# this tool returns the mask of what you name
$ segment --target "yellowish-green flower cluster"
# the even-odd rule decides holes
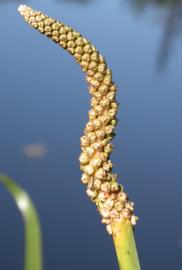
[[[48,37],[72,54],[83,70],[86,74],[86,79],[89,85],[89,91],[91,95],[91,108],[89,112],[89,122],[85,125],[84,134],[81,138],[81,146],[82,152],[79,158],[80,163],[80,167],[83,172],[81,180],[87,187],[87,195],[95,202],[102,217],[102,222],[106,224],[107,231],[112,235],[112,223],[121,221],[123,219],[129,220],[135,226],[137,218],[133,214],[134,208],[134,204],[128,200],[127,194],[123,191],[123,187],[117,183],[117,175],[112,173],[112,162],[108,159],[112,150],[112,145],[110,142],[114,135],[114,128],[117,122],[116,116],[118,107],[115,97],[117,88],[112,79],[112,74],[103,57],[92,44],[79,33],[61,23],[49,17],[38,11],[34,11],[29,7],[23,5],[18,8],[21,14],[30,25]]]

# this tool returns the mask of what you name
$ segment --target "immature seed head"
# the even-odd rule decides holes
[[[21,5],[18,10],[28,23],[34,28],[51,39],[70,53],[75,59],[82,69],[86,74],[86,80],[89,86],[89,92],[91,95],[91,109],[88,114],[89,120],[84,129],[84,134],[81,138],[81,146],[82,152],[79,158],[80,163],[80,167],[83,172],[81,180],[83,184],[87,185],[87,194],[96,204],[101,215],[103,223],[107,225],[106,228],[109,234],[113,233],[111,223],[120,221],[124,218],[129,220],[134,227],[137,221],[137,217],[133,215],[134,208],[134,204],[130,202],[128,197],[121,186],[117,183],[117,179],[116,175],[112,173],[112,164],[109,159],[112,149],[112,145],[110,142],[114,135],[114,128],[117,123],[116,115],[118,108],[118,104],[115,99],[117,87],[112,80],[112,72],[108,68],[104,58],[91,43],[78,32],[62,23],[57,21],[38,11],[34,11],[29,7],[25,5]]]

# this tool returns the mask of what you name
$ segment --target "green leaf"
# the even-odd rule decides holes
[[[0,175],[0,181],[4,186],[10,193],[15,201],[16,204],[19,210],[20,211],[24,221],[25,239],[25,259],[24,264],[25,262],[24,270],[42,270],[42,251],[41,230],[38,216],[34,205],[30,197],[29,196],[21,187],[8,177],[4,175]]]

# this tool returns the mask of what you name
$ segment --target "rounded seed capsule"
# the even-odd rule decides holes
[[[94,97],[92,97],[91,100],[91,106],[94,107],[95,111],[96,109],[97,104],[98,106],[99,101]]]
[[[68,48],[74,48],[75,46],[75,42],[71,40],[72,41],[68,41],[67,44]]]
[[[59,36],[59,32],[55,30],[55,31],[52,32],[52,35],[58,37]]]
[[[86,150],[89,157],[92,157],[95,152],[95,149],[92,147],[87,147],[87,149]]]
[[[112,77],[110,75],[106,75],[103,82],[105,83],[103,84],[110,85],[112,82]]]
[[[103,74],[99,72],[97,72],[94,76],[95,79],[99,81],[102,81],[103,79]]]
[[[89,53],[93,52],[92,51],[92,48],[90,44],[86,44],[83,48],[84,52]]]
[[[111,170],[113,166],[111,161],[109,160],[103,164],[103,167],[105,171],[110,171]]]
[[[114,200],[113,199],[109,197],[104,203],[104,207],[109,209],[110,211],[113,207],[114,205]]]
[[[33,23],[37,21],[36,20],[34,16],[30,16],[32,17],[29,17],[29,23]]]
[[[62,34],[62,36],[61,34],[59,38],[60,40],[61,41],[65,41],[63,42],[67,41],[67,37],[66,34]]]
[[[49,26],[45,26],[45,33],[51,33],[51,27]]]
[[[36,23],[33,23],[31,24],[33,28],[37,29],[38,27],[38,23],[34,22]]]
[[[80,64],[82,68],[88,68],[88,62],[84,61],[80,61],[82,62]]]
[[[102,63],[103,64],[98,65],[98,71],[102,73],[104,73],[106,69],[106,64]]]
[[[121,212],[122,211],[124,207],[123,203],[122,203],[119,201],[117,201],[114,206],[115,209],[119,212]]]
[[[91,61],[89,65],[89,69],[95,71],[97,70],[97,63],[93,61]]]
[[[79,158],[80,163],[83,165],[84,165],[88,164],[89,160],[89,155],[88,157],[87,153],[82,153]]]
[[[92,144],[92,145],[95,150],[99,151],[103,150],[103,146],[102,142],[98,141],[97,141]],[[97,138],[96,137],[96,139],[97,139]]]
[[[133,212],[134,210],[134,203],[132,202],[128,202],[125,204],[125,208],[126,208]]]
[[[83,38],[82,37],[78,37],[75,42],[76,42],[76,45],[81,46],[83,46],[85,43]]]
[[[108,157],[107,153],[103,152],[102,153],[101,151],[100,156],[103,161],[106,161]]]
[[[44,33],[45,31],[43,27],[38,26],[38,31],[39,29],[40,33]]]
[[[112,235],[113,234],[112,227],[109,223],[106,227],[106,229],[109,235]]]
[[[86,191],[88,196],[92,198],[93,199],[97,196],[97,192],[95,190],[87,189],[87,191]]]
[[[59,42],[59,37],[55,36],[52,36],[52,40],[57,43]]]
[[[100,102],[99,104],[104,108],[108,108],[110,106],[110,102],[108,98],[106,97],[104,97]]]
[[[101,180],[94,178],[94,180],[93,187],[97,190],[99,190],[102,182],[101,181]]]
[[[97,138],[102,139],[106,136],[104,135],[106,135],[104,130],[102,129],[98,129],[100,130],[96,130],[96,134]]]
[[[125,202],[127,199],[127,194],[123,192],[119,192],[117,196],[117,200],[123,202]]]
[[[103,125],[107,125],[110,121],[110,119],[108,115],[101,115],[100,117],[100,121],[101,121]],[[99,104],[99,111],[100,109],[102,113],[103,109]],[[95,109],[96,109],[96,108],[95,107]],[[101,110],[101,108],[102,108],[102,109]]]
[[[81,137],[81,146],[86,146],[84,147],[89,146],[90,142],[90,141],[88,136],[85,135]]]
[[[97,116],[97,114],[95,110],[93,109],[92,108],[89,112],[89,119],[92,120],[96,118]]]
[[[109,182],[106,182],[101,185],[101,190],[105,192],[109,193],[111,189],[111,186]]]
[[[98,81],[95,79],[91,79],[90,84],[94,86],[94,87],[98,87],[100,85],[99,81]],[[87,65],[88,67],[88,62]]]
[[[90,141],[92,144],[96,142],[97,138],[96,134],[93,132],[92,132],[88,134]],[[93,147],[94,147],[94,146],[93,145]]]
[[[98,195],[98,198],[99,202],[105,202],[108,197],[108,194],[102,191],[100,191]]]
[[[94,130],[94,126],[92,122],[88,122],[86,125],[86,129],[85,127],[86,132],[90,132]]]
[[[110,223],[110,219],[108,218],[109,219],[104,218],[103,217],[101,221],[104,225],[105,224],[109,225]]]
[[[75,39],[75,36],[73,32],[69,32],[67,35],[67,39],[70,41]]]
[[[40,17],[39,15],[35,17],[36,21],[39,22],[42,20],[41,15]]]
[[[74,55],[75,51],[74,48],[68,47],[67,50],[70,54]]]
[[[60,30],[60,26],[59,23],[53,23],[51,27],[53,30]]]
[[[107,135],[109,135],[113,133],[114,127],[111,125],[109,125],[105,127],[105,131]]]
[[[108,99],[111,101],[113,101],[115,98],[115,93],[113,92],[111,92],[107,94]]]
[[[90,177],[86,174],[82,174],[81,180],[83,184],[88,184]]]
[[[103,84],[99,87],[99,91],[104,94],[106,94],[107,93],[109,88],[107,87],[109,86]]]
[[[110,211],[108,209],[102,208],[100,210],[100,214],[101,214],[103,218],[108,218],[109,217]]]
[[[120,215],[118,211],[114,208],[110,211],[110,217],[113,219],[119,219]]]
[[[59,29],[60,34],[66,34],[67,33],[67,29],[63,26]]]
[[[82,60],[88,62],[89,62],[90,58],[90,55],[88,53],[84,53],[82,56]]]
[[[130,219],[131,215],[130,211],[128,210],[130,209],[126,209],[126,208],[122,210],[122,216],[125,218]]]
[[[106,153],[110,154],[112,152],[112,148],[113,148],[112,144],[107,144],[104,150],[105,150]]]
[[[102,180],[106,178],[106,173],[104,169],[102,168],[101,168],[97,170],[95,174],[95,177]]]
[[[92,166],[88,165],[87,164],[84,168],[84,172],[88,175],[91,176],[94,172],[94,168]]]
[[[90,161],[90,165],[94,167],[94,168],[98,168],[102,163],[102,160],[99,158],[94,158]]]
[[[111,191],[116,192],[119,190],[119,186],[117,182],[112,182],[111,185]]]
[[[95,98],[99,101],[102,99],[102,94],[98,91],[97,91],[93,94]]]
[[[113,108],[108,111],[108,115],[111,117],[114,117],[116,115],[117,111],[117,110]]]
[[[94,71],[90,70],[87,70],[87,74],[90,76],[93,76],[94,75]]]
[[[99,105],[98,104],[95,108],[96,112],[99,114],[101,114],[103,112],[103,108]]]
[[[93,125],[95,129],[99,129],[101,125],[101,123],[98,119],[94,119],[93,121]]]
[[[98,52],[93,52],[91,55],[91,60],[96,61],[96,63],[99,59],[99,55]]]
[[[44,27],[44,22],[42,21],[38,23],[38,26],[42,28]]]
[[[75,54],[76,53],[81,55],[83,52],[83,50],[81,46],[76,46],[75,50]]]
[[[110,91],[116,92],[117,90],[117,86],[114,84],[113,83],[110,87]]]
[[[139,218],[134,215],[132,215],[131,218],[131,223],[134,227],[137,223],[138,219]]]

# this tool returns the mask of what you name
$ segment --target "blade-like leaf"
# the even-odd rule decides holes
[[[8,177],[4,175],[0,175],[0,181],[4,186],[10,193],[15,201],[16,204],[19,210],[20,211],[24,221],[25,235],[25,270],[42,270],[42,257],[41,230],[38,216],[34,205],[30,197],[29,196],[21,187]]]

